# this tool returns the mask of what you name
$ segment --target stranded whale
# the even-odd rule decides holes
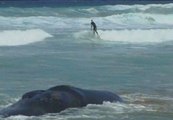
[[[117,102],[122,102],[122,99],[117,95],[111,92],[106,91],[92,90],[87,90],[74,87],[65,85],[61,85],[61,86],[52,87],[52,88],[45,90],[37,90],[26,93],[25,93],[19,101],[13,104],[8,107],[1,110],[0,113],[1,116],[6,117],[14,115],[20,115],[33,116],[42,115],[48,113],[55,113],[59,112],[68,108],[77,107],[82,107],[87,105],[88,104],[101,104],[104,102],[102,101]]]

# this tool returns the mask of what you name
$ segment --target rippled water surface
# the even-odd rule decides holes
[[[103,105],[91,105],[81,108],[74,108],[68,109],[60,113],[50,114],[36,117],[14,116],[4,119],[11,120],[89,120],[147,120],[172,120],[173,116],[173,94],[173,87],[173,4],[152,4],[150,5],[116,5],[72,7],[62,7],[18,8],[12,7],[0,8],[0,108],[3,108],[15,102],[26,92],[38,89],[47,89],[52,86],[64,84],[71,85],[82,88],[114,91],[124,99],[125,103],[114,103],[104,102]],[[90,21],[92,18],[97,25],[100,37],[94,36],[90,30]]]

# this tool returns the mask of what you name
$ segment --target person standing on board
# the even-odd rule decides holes
[[[94,21],[92,19],[91,21],[91,31],[92,29],[94,36],[96,32],[98,36],[97,27]]]

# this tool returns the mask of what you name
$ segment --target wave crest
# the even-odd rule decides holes
[[[123,43],[138,43],[142,44],[144,43],[151,44],[155,43],[168,42],[173,40],[173,29],[150,29],[146,30],[138,29],[134,29],[130,30],[126,29],[127,30],[100,30],[98,31],[100,36],[101,40],[106,41],[111,41]],[[80,39],[85,39],[83,40],[91,39],[95,39],[92,34],[92,32],[88,31],[80,31],[82,32],[75,33],[74,36],[75,38]],[[144,36],[145,34],[145,38]]]
[[[36,42],[42,41],[49,37],[51,37],[53,36],[48,33],[40,29],[32,29],[30,30],[11,30],[1,31],[0,34],[0,46],[12,46],[23,45],[30,44]]]

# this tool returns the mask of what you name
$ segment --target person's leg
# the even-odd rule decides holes
[[[98,33],[96,29],[95,31],[97,34],[98,36]]]
[[[95,34],[96,32],[98,36],[97,28],[94,28]]]
[[[95,36],[95,33],[99,34],[97,32],[96,26],[93,30]]]

